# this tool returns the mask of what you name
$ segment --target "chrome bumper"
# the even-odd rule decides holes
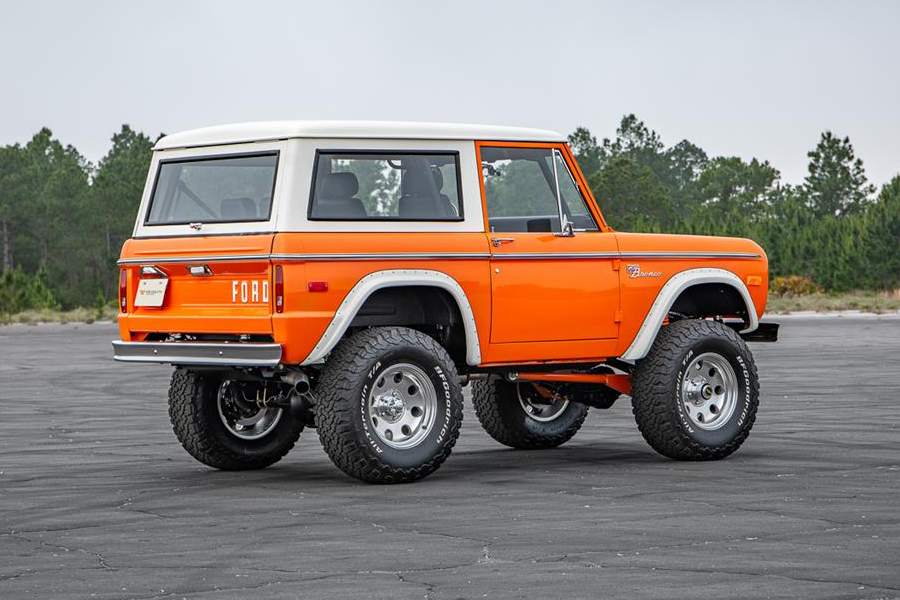
[[[282,354],[281,344],[235,343],[152,342],[136,342],[112,341],[115,360],[125,362],[161,363],[180,365],[233,366],[250,367],[275,367],[280,363]]]

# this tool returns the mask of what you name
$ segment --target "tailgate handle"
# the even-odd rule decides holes
[[[187,270],[192,276],[199,277],[205,277],[212,276],[213,272],[207,264],[203,264],[199,265],[191,265],[187,266]]]
[[[154,265],[143,265],[140,272],[142,276],[153,277],[167,278],[166,272]]]

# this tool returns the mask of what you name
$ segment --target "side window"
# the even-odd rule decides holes
[[[563,223],[571,221],[574,229],[594,231],[598,229],[574,180],[559,150],[547,148],[486,147],[481,147],[481,156],[485,198],[490,232],[561,232]]]
[[[489,229],[494,232],[524,232],[561,231],[558,203],[552,163],[552,151],[548,148],[481,147],[481,156]]]
[[[588,208],[585,200],[575,181],[574,177],[568,167],[562,155],[558,150],[554,150],[554,156],[559,184],[559,188],[563,212],[566,217],[572,222],[573,229],[585,231],[598,231],[599,229]]]
[[[457,153],[369,152],[342,152],[318,152],[308,217],[314,220],[409,220],[449,221],[462,219],[462,211]]]

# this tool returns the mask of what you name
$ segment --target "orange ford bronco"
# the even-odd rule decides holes
[[[463,386],[470,383],[475,413],[488,434],[507,447],[533,449],[559,446],[576,434],[590,407],[609,408],[621,394],[631,396],[638,427],[651,446],[666,457],[689,460],[719,459],[735,451],[749,434],[758,405],[758,373],[745,341],[775,341],[778,324],[759,323],[767,298],[767,258],[757,243],[743,239],[614,232],[604,219],[562,135],[544,130],[444,124],[365,122],[275,122],[211,127],[163,137],[156,145],[133,237],[124,244],[120,261],[120,341],[112,342],[116,360],[174,364],[168,408],[177,438],[195,459],[219,469],[258,469],[275,463],[292,448],[304,427],[315,428],[327,454],[347,474],[368,482],[410,482],[432,473],[447,458],[457,438],[463,413]]]

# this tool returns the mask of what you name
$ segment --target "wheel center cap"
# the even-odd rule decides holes
[[[392,423],[400,419],[405,410],[405,404],[403,399],[397,390],[391,390],[390,392],[376,397],[373,403],[373,411],[380,417]]]
[[[690,401],[697,405],[699,405],[709,400],[713,395],[713,387],[705,380],[698,377],[687,382],[685,386],[685,391],[687,396]]]

